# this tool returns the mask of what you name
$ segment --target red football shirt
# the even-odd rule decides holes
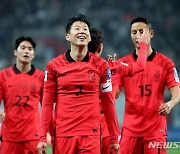
[[[52,60],[47,64],[46,71],[44,86],[44,90],[42,112],[41,129],[40,133],[41,137],[41,141],[44,141],[46,133],[48,130],[51,119],[52,112],[53,108],[53,103],[55,99],[56,103],[56,110],[55,114],[56,124],[56,136],[65,136],[88,135],[100,135],[100,128],[99,117],[100,113],[99,104],[102,99],[103,105],[103,109],[107,116],[106,117],[109,122],[111,136],[118,137],[118,124],[115,113],[114,102],[111,91],[112,87],[110,80],[110,71],[107,62],[101,58],[88,52],[82,61],[74,61],[70,55],[70,51],[57,57]],[[99,98],[101,93],[101,99]],[[101,92],[101,87],[103,92]]]
[[[144,70],[146,65],[147,53],[147,44],[144,42],[140,42],[140,53],[137,59],[138,60],[131,64],[124,63],[120,58],[118,61],[113,62],[109,61],[110,71],[111,69],[112,81],[112,93],[115,100],[116,95],[116,91],[117,89],[121,78],[125,76],[131,76],[139,72]],[[106,124],[105,118],[102,113],[101,118],[102,136],[103,137],[107,137],[109,135],[108,130]],[[101,108],[101,104],[100,102],[100,106]],[[120,132],[119,133],[120,135]]]
[[[42,97],[43,84],[44,72],[40,71],[39,69],[35,69],[33,65],[32,68],[28,73],[22,73],[17,69],[15,64],[15,66],[14,67],[10,67],[0,71],[0,101],[3,100],[4,102],[4,111],[6,115],[5,120],[2,124],[2,139],[5,141],[25,141],[29,140],[38,139],[40,117],[38,109],[39,103],[41,101]]]
[[[175,66],[171,59],[158,52],[153,51],[151,55],[148,58],[145,71],[139,73],[131,77],[124,77],[121,81],[119,87],[121,90],[124,85],[125,98],[126,102],[125,103],[125,111],[123,123],[122,130],[123,135],[130,136],[147,136],[162,135],[166,135],[167,132],[166,127],[166,116],[162,116],[158,114],[158,109],[161,104],[164,103],[164,92],[167,85],[169,89],[174,86],[179,86],[179,79],[176,71]],[[130,64],[134,62],[137,58],[135,52],[126,56],[121,59],[126,63]]]

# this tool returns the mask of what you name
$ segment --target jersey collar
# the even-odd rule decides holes
[[[68,50],[65,54],[65,56],[68,62],[76,62],[70,55],[70,50]],[[88,51],[86,55],[82,60],[82,62],[88,62],[89,60],[89,53]]]
[[[27,74],[32,75],[34,74],[35,70],[35,69],[34,65],[31,65],[31,69],[28,73],[27,71]],[[16,74],[20,74],[21,72],[17,69],[16,64],[13,66],[13,69]]]
[[[149,57],[148,56],[147,61],[152,61],[156,54],[155,50],[153,48],[153,51]],[[138,55],[137,57],[136,52],[137,51],[134,51],[133,54],[134,59],[137,60]]]

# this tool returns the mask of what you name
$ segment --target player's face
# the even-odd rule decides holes
[[[148,36],[146,37],[152,38],[153,35],[151,31],[148,26],[149,25],[144,24],[146,23],[141,22],[137,22],[131,25],[131,38],[136,48],[139,48],[139,39],[145,32]],[[148,43],[149,45],[150,43],[150,38]]]
[[[79,21],[77,21],[73,23],[70,30],[69,34],[66,34],[66,40],[70,41],[72,45],[81,46],[87,46],[91,39],[88,25],[86,23]]]
[[[34,54],[34,49],[31,43],[27,41],[22,41],[18,47],[17,50],[14,51],[14,55],[16,56],[18,61],[22,63],[25,63],[26,64],[31,62],[35,55]]]

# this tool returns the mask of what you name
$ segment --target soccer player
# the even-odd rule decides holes
[[[133,75],[138,72],[143,68],[141,67],[145,64],[147,57],[147,45],[143,43],[141,43],[141,50],[140,55],[137,61],[135,64],[131,65],[128,66],[127,64],[123,63],[111,63],[110,61],[111,69],[112,80],[113,90],[113,96],[115,99],[116,91],[117,87],[119,82],[118,82],[120,77],[124,75],[124,76]],[[103,48],[103,40],[104,38],[102,33],[101,30],[95,28],[91,28],[90,31],[91,36],[91,40],[88,45],[88,51],[93,53],[99,56],[101,55]],[[102,147],[101,152],[102,154],[106,154],[110,153],[109,142],[109,134],[108,129],[105,118],[103,112],[101,102],[100,103],[100,114],[101,112],[100,119],[102,139]],[[140,43],[141,42],[148,42],[149,38],[148,38],[146,33],[139,38]],[[134,74],[130,71],[133,67],[133,69]],[[137,63],[138,63],[137,67],[134,67],[136,64]]]
[[[35,56],[35,51],[36,44],[32,38],[23,36],[16,39],[15,43],[15,47],[14,54],[16,57],[16,64],[13,66],[4,69],[0,71],[0,101],[3,100],[4,104],[4,112],[0,113],[0,117],[2,121],[2,142],[0,150],[0,154],[11,154],[9,153],[18,154],[28,154],[32,153],[33,154],[37,153],[37,149],[36,149],[38,141],[38,136],[40,124],[40,117],[38,109],[39,103],[42,99],[43,83],[44,73],[40,70],[34,67],[31,63]]]
[[[101,56],[101,55],[103,48],[103,43],[104,37],[100,29],[92,28],[90,30],[91,40],[88,45],[88,51],[95,54],[95,55],[100,56]],[[101,133],[101,154],[109,154],[110,152],[110,146],[109,142],[110,138],[108,129],[104,115],[102,108],[102,105],[100,101],[100,117]]]
[[[99,111],[99,102],[102,101],[103,109],[110,132],[110,143],[112,148],[118,153],[119,146],[118,139],[118,123],[116,113],[114,106],[114,100],[112,96],[111,74],[106,61],[88,52],[88,44],[91,39],[89,31],[90,24],[85,16],[80,14],[69,19],[66,28],[66,40],[70,42],[71,49],[64,54],[60,55],[49,62],[46,67],[44,82],[42,113],[40,133],[40,140],[37,147],[39,154],[43,153],[47,145],[46,140],[46,136],[52,117],[54,99],[56,101],[55,122],[56,132],[54,150],[55,154],[61,153],[62,154],[89,153],[96,154],[100,153],[100,134]],[[99,97],[101,93],[101,98]]]
[[[160,143],[166,142],[167,138],[167,131],[166,116],[174,107],[180,100],[180,95],[179,80],[175,66],[172,60],[161,53],[157,52],[156,50],[151,47],[151,38],[148,44],[148,57],[146,67],[144,71],[137,74],[131,77],[125,77],[121,79],[119,86],[120,91],[124,86],[125,98],[125,110],[122,128],[122,134],[120,144],[120,153],[123,154],[166,154],[168,150],[160,146],[156,148],[149,147],[149,143],[162,142]],[[137,60],[137,56],[139,55],[140,45],[138,40],[144,32],[148,30],[149,37],[152,38],[154,34],[150,23],[146,19],[141,17],[137,17],[131,21],[130,27],[131,31],[131,39],[134,44],[135,48],[134,52],[120,59],[123,63],[132,64]],[[164,92],[167,85],[168,90],[169,89],[172,96],[168,102],[164,102]]]

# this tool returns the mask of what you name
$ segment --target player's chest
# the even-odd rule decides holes
[[[90,66],[81,64],[83,65],[81,66],[82,65],[77,66],[73,66],[73,65],[66,66],[57,70],[56,75],[58,83],[58,87],[72,86],[76,85],[89,86],[91,86],[89,87],[99,85],[100,81],[100,72],[97,68]]]
[[[24,93],[22,94],[27,93],[34,93],[39,92],[42,86],[42,81],[39,80],[41,79],[35,78],[32,76],[25,74],[18,74],[14,76],[7,79],[5,84],[5,88],[7,88],[7,92],[12,94],[19,93],[19,94]]]
[[[146,82],[153,82],[158,83],[164,81],[165,81],[166,73],[167,75],[167,70],[162,66],[158,64],[151,62],[148,61],[146,65],[146,66],[145,70],[139,73],[138,73],[132,77],[129,78],[129,79],[137,82],[138,81],[142,81],[146,80]]]

